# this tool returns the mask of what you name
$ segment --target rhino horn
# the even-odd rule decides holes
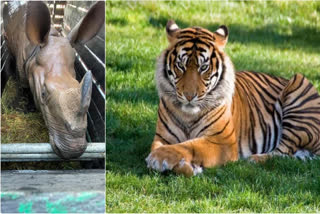
[[[92,85],[92,75],[91,71],[87,71],[80,84],[81,90],[81,112],[82,112],[86,113],[89,107],[91,101]]]
[[[44,46],[47,42],[50,29],[50,13],[45,3],[38,1],[30,1],[27,3],[26,20],[26,33],[27,37],[33,44],[38,45]]]

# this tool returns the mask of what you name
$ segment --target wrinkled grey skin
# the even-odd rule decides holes
[[[50,27],[50,15],[47,6],[42,2],[34,2],[23,4],[19,2],[10,2],[4,7],[3,12],[5,37],[10,51],[16,62],[17,71],[20,83],[24,87],[30,87],[37,108],[41,110],[44,119],[49,131],[50,144],[57,155],[65,159],[77,158],[82,155],[87,146],[85,136],[87,125],[87,111],[91,100],[92,82],[92,76],[91,72],[87,72],[80,84],[75,78],[75,72],[74,68],[75,54],[73,47],[78,44],[87,42],[97,34],[104,22],[104,2],[99,2],[92,6],[86,15],[69,34],[67,38],[60,36],[55,29]]]

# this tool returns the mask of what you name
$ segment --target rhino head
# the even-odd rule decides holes
[[[50,16],[48,8],[44,3],[35,1],[29,1],[27,5],[25,32],[28,39],[35,48],[33,54],[35,55],[27,62],[26,67],[29,83],[36,105],[41,111],[47,127],[48,127],[50,143],[55,153],[62,158],[67,159],[76,158],[83,154],[87,146],[86,138],[87,120],[87,112],[90,104],[92,87],[92,76],[91,72],[87,72],[80,83],[74,78],[76,76],[74,67],[75,57],[75,51],[73,47],[78,44],[82,44],[88,41],[97,34],[104,22],[104,2],[98,2],[92,6],[85,16],[74,28],[67,37],[59,36],[53,28],[50,29]]]

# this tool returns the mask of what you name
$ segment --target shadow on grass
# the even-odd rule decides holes
[[[140,177],[148,174],[148,170],[145,163],[145,159],[148,155],[150,151],[151,145],[153,139],[153,135],[151,133],[145,136],[137,136],[130,139],[123,138],[121,139],[107,138],[106,151],[107,156],[106,161],[106,171],[111,170],[112,172],[124,175],[129,173]]]
[[[263,55],[258,57],[254,57],[251,61],[247,55],[245,59],[242,55],[234,55],[232,50],[227,50],[228,54],[235,67],[235,71],[251,71],[260,72],[278,77],[286,78],[287,79],[291,79],[296,73],[300,73],[304,75],[307,79],[311,81],[315,81],[320,80],[320,72],[316,72],[318,70],[320,71],[320,60],[318,65],[311,65],[306,62],[301,61],[300,63],[296,61],[292,62],[287,60],[281,60],[270,58],[263,58]],[[307,66],[308,70],[304,70]],[[245,63],[249,61],[251,63]]]
[[[113,18],[107,18],[106,22],[107,24],[118,25],[124,26],[128,24],[128,21],[124,18],[115,17]]]
[[[273,46],[277,47],[281,49],[288,49],[297,48],[307,52],[314,53],[320,53],[320,33],[319,29],[315,28],[296,26],[295,25],[283,27],[279,25],[275,24],[271,24],[263,26],[259,28],[251,29],[244,25],[232,24],[227,26],[229,29],[229,42],[237,42],[245,44],[254,43],[266,46]],[[162,28],[164,29],[168,20],[173,18],[162,16],[157,17],[153,16],[149,16],[149,23],[152,27],[160,29]],[[225,23],[210,24],[210,25],[204,23],[200,21],[197,25],[207,29],[213,32],[217,30],[220,25]],[[179,19],[175,19],[175,21],[179,26],[180,28],[193,27],[190,23],[183,21]],[[288,33],[279,34],[278,30],[288,31]]]
[[[110,67],[115,72],[119,72],[119,71],[128,73],[132,72],[132,68],[138,65],[141,67],[150,67],[150,65],[155,65],[157,58],[157,56],[152,57],[152,56],[145,57],[128,55],[127,53],[120,54],[116,51],[118,50],[111,49],[113,50],[109,49],[107,50],[106,59],[106,68]],[[152,70],[154,70],[155,66],[152,66]]]
[[[127,57],[126,58],[124,54],[120,55],[113,52],[115,51],[108,50],[106,57],[106,67],[109,67],[113,69],[113,71],[119,71],[130,72],[132,67],[134,66],[135,60],[133,60]],[[117,56],[117,58],[113,60],[113,56]]]
[[[111,90],[107,93],[107,97],[108,97],[114,101],[119,103],[124,102],[129,102],[133,104],[142,103],[140,102],[145,102],[152,105],[158,105],[159,101],[158,95],[155,86],[151,86],[149,87],[134,89],[135,88],[116,90]]]

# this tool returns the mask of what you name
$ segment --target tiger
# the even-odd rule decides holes
[[[235,71],[234,65],[224,50],[228,40],[229,30],[225,25],[221,25],[215,32],[199,27],[191,27],[182,29],[172,20],[168,20],[166,27],[166,32],[169,45],[158,58],[155,75],[155,80],[159,98],[158,115],[155,135],[151,147],[151,151],[146,159],[147,167],[160,172],[169,170],[189,177],[203,172],[205,168],[223,165],[229,162],[245,158],[255,162],[262,162],[274,156],[288,156],[303,159],[308,159],[320,155],[320,97],[315,87],[301,74],[296,74],[290,80],[259,72],[249,71]]]

